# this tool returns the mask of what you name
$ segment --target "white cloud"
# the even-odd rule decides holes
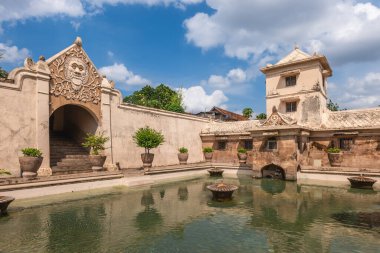
[[[114,63],[114,64],[110,66],[100,67],[99,72],[107,76],[107,78],[114,81],[118,83],[130,85],[146,85],[151,83],[149,80],[144,78],[139,75],[136,75],[131,71],[126,68],[124,64]]]
[[[232,86],[231,85],[245,82],[248,80],[247,75],[245,71],[239,68],[234,68],[236,69],[232,69],[225,75],[227,76],[216,75],[212,75],[209,77],[207,81],[202,81],[201,84],[204,85],[208,85],[214,88],[225,89],[226,89]]]
[[[369,2],[361,3],[351,0],[328,0],[310,1],[298,0],[264,1],[241,0],[237,1],[225,0],[206,0],[207,5],[216,11],[211,14],[198,13],[183,22],[187,30],[186,37],[189,42],[205,50],[222,45],[227,56],[248,60],[254,59],[258,61],[266,55],[282,56],[287,53],[295,42],[305,48],[320,51],[328,56],[334,63],[341,64],[360,61],[371,61],[380,59],[380,52],[378,48],[380,41],[380,8]]]
[[[0,62],[5,63],[12,63],[10,64],[16,63],[20,63],[26,59],[30,54],[29,50],[25,48],[21,48],[20,50],[17,46],[11,46],[1,43],[0,44],[0,53],[2,54],[2,58],[0,58]]]
[[[196,113],[209,110],[214,106],[219,106],[223,108],[228,107],[224,103],[228,101],[228,99],[225,95],[222,90],[216,90],[209,95],[205,91],[202,86],[194,86],[187,88],[182,88],[181,90],[183,97],[183,102],[186,108],[186,112]]]
[[[380,73],[371,72],[360,78],[348,78],[347,84],[343,85],[329,84],[328,86],[331,93],[331,97],[339,104],[341,108],[357,108],[376,107],[380,105]]]
[[[0,23],[6,21],[11,21],[24,20],[30,18],[40,18],[49,17],[57,15],[65,15],[73,17],[81,16],[85,14],[85,11],[82,4],[80,0],[31,0],[27,1],[23,0],[5,0],[0,2]]]
[[[58,16],[81,17],[87,14],[96,14],[100,12],[105,5],[132,4],[140,4],[150,6],[162,5],[167,6],[172,5],[183,9],[188,5],[201,3],[204,0],[2,0],[0,3],[0,24],[7,22],[15,22],[33,18],[44,18]],[[75,30],[78,30],[80,23],[78,22],[70,21]],[[2,27],[0,26],[0,33],[2,31]]]
[[[70,23],[75,30],[76,31],[78,31],[81,24],[80,22],[72,21],[70,21]]]
[[[184,8],[187,5],[193,4],[197,4],[203,2],[203,0],[85,0],[91,5],[97,7],[102,7],[107,4],[111,5],[124,4],[141,4],[149,6],[162,5],[167,6],[172,5],[180,8]]]

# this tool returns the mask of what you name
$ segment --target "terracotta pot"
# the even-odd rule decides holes
[[[331,166],[334,167],[339,167],[341,165],[343,158],[342,153],[328,153],[328,158]]]
[[[152,163],[154,158],[154,154],[148,153],[150,154],[146,153],[142,153],[144,154],[141,154],[141,158],[143,163],[143,167],[146,168],[150,168],[152,167]]]
[[[22,156],[24,157],[19,157],[19,161],[22,174],[22,177],[33,179],[37,177],[37,172],[41,165],[43,160],[43,157],[36,157]]]
[[[180,165],[181,164],[187,164],[187,162],[189,155],[188,153],[178,153],[178,157]]]
[[[7,214],[7,208],[10,203],[14,200],[16,199],[14,197],[6,196],[0,196],[0,214],[3,215]]]
[[[211,162],[212,160],[213,152],[204,152],[204,155],[206,162]]]
[[[106,156],[98,155],[89,155],[89,160],[91,163],[93,171],[99,171],[103,170],[103,168],[106,158]]]
[[[246,164],[247,158],[247,153],[238,153],[239,163],[242,164]]]

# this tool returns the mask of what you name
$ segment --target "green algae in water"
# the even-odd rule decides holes
[[[58,202],[56,197],[51,202],[39,200],[29,200],[27,208],[9,208],[9,216],[0,218],[0,228],[2,232],[0,243],[0,252],[168,252],[379,252],[380,242],[379,214],[380,210],[380,192],[353,191],[348,189],[298,185],[292,182],[269,180],[254,180],[248,177],[235,178],[224,178],[224,182],[238,185],[239,189],[234,192],[232,201],[218,202],[212,200],[212,193],[205,187],[219,180],[207,177],[190,181],[166,184],[130,190],[116,188],[95,194],[85,194],[70,198],[68,194],[62,195]]]

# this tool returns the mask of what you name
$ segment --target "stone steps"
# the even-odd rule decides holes
[[[92,167],[88,157],[89,154],[87,150],[70,138],[61,133],[54,133],[51,135],[50,148],[51,156],[50,158],[53,175],[72,174],[77,173],[92,172],[91,166]]]

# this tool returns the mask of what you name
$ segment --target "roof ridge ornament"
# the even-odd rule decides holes
[[[78,47],[82,47],[82,41],[81,37],[77,36],[74,42],[74,45],[75,43]]]

